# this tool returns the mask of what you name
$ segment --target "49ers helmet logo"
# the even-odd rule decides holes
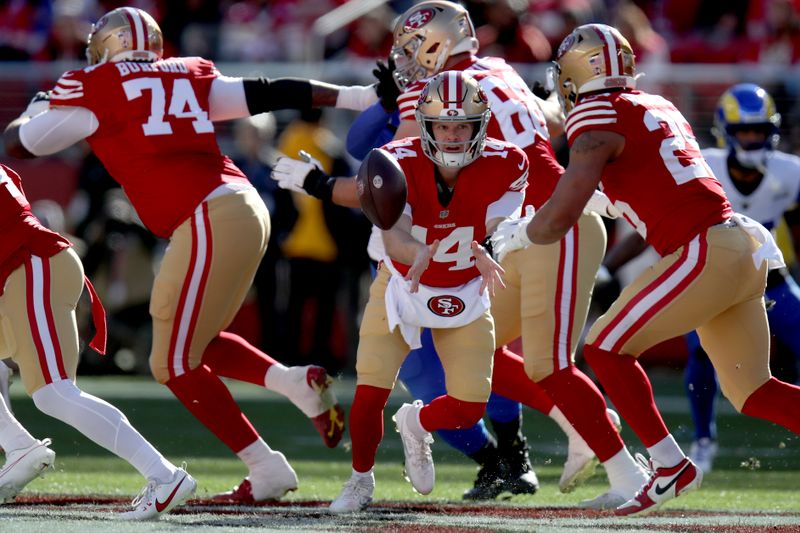
[[[455,296],[449,295],[441,295],[429,299],[427,304],[430,311],[439,316],[448,317],[453,317],[458,315],[464,311],[465,307],[464,301]]]
[[[412,32],[424,26],[434,18],[434,13],[432,9],[422,9],[411,14],[405,21],[403,29],[406,32]]]

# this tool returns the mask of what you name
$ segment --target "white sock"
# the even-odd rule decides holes
[[[665,438],[647,449],[650,456],[654,461],[658,462],[660,466],[667,467],[671,467],[676,465],[685,458],[685,455],[671,434],[668,434]]]
[[[16,419],[11,412],[5,402],[4,398],[0,394],[0,446],[6,451],[6,455],[10,451],[30,447],[37,441]]]
[[[372,478],[374,474],[374,468],[370,468],[367,472],[359,472],[354,469],[352,471],[352,477],[355,478]]]
[[[284,395],[288,397],[295,383],[288,379],[289,374],[288,372],[289,368],[279,363],[273,363],[267,370],[264,381],[266,388]]]
[[[430,432],[423,427],[420,418],[421,409],[417,409],[414,414],[409,421],[408,427],[414,435],[421,439],[425,437]]]
[[[574,452],[572,451],[593,455],[593,452],[589,446],[557,406],[554,406],[548,414],[548,416],[556,422],[568,438],[568,448],[569,452]]]
[[[237,455],[247,466],[251,472],[260,468],[266,463],[274,452],[260,436],[258,439],[238,452]]]
[[[642,468],[636,462],[624,445],[621,450],[602,464],[606,471],[612,491],[621,495],[628,497],[632,497],[648,479]]]
[[[62,380],[47,385],[34,392],[32,397],[37,408],[44,413],[70,425],[94,442],[112,452],[129,463],[146,478],[167,481],[173,478],[177,468],[167,460],[133,427],[122,412],[112,405],[99,398],[83,392],[71,380]]]

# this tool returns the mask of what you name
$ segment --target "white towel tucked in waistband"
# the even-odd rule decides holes
[[[763,225],[752,219],[739,213],[735,213],[732,218],[744,230],[760,244],[757,250],[751,255],[756,268],[760,268],[761,264],[766,261],[770,270],[785,267],[783,255],[770,231],[766,229]]]
[[[393,331],[398,326],[404,339],[411,349],[421,348],[421,328],[452,328],[464,326],[479,318],[491,306],[488,291],[480,294],[481,277],[476,278],[461,286],[449,288],[432,287],[420,284],[418,292],[413,294],[409,292],[410,282],[403,279],[401,275],[387,259],[383,264],[389,269],[391,275],[385,294],[385,301],[389,330]]]

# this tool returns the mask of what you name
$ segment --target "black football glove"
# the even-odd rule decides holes
[[[377,68],[372,71],[373,74],[378,81],[376,88],[376,92],[384,109],[388,112],[393,112],[398,109],[397,99],[401,92],[393,75],[395,68],[394,60],[389,59],[387,64],[380,60],[376,62]]]
[[[547,100],[551,93],[542,83],[537,80],[533,84],[531,90],[535,96],[539,97],[543,100]]]

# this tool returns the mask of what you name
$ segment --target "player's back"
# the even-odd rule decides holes
[[[594,95],[581,99],[567,118],[566,127],[570,146],[580,134],[592,130],[616,132],[626,138],[623,152],[612,161],[606,164],[602,175],[601,186],[624,216],[661,255],[672,252],[708,227],[731,217],[732,211],[721,185],[704,159],[688,122],[672,103],[662,97],[638,91],[622,91]]]
[[[145,224],[159,235],[168,236],[181,221],[185,219],[202,199],[223,182],[245,180],[243,175],[218,148],[213,124],[209,119],[209,97],[212,81],[219,75],[212,62],[199,58],[172,58],[151,63],[141,62],[110,62],[67,73],[59,80],[51,100],[53,106],[79,106],[91,110],[98,122],[97,129],[87,140],[108,171],[124,188]]]
[[[478,276],[470,246],[473,240],[481,241],[485,237],[487,219],[512,215],[503,211],[503,204],[498,201],[509,191],[519,192],[525,190],[528,173],[527,157],[523,151],[510,143],[489,139],[480,157],[460,169],[452,195],[446,203],[441,201],[435,174],[435,165],[424,153],[418,136],[391,142],[384,147],[397,159],[406,177],[408,186],[407,213],[412,219],[412,234],[417,240],[429,244],[438,239],[440,243],[439,250],[420,281],[426,285],[444,287],[461,285]],[[404,275],[408,267],[394,263]]]

